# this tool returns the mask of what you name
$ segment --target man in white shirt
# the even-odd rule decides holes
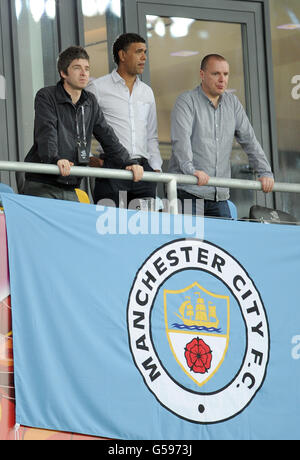
[[[159,149],[158,139],[156,105],[152,89],[137,77],[143,73],[147,57],[147,50],[145,40],[137,34],[128,33],[120,36],[114,44],[113,49],[114,59],[118,67],[112,73],[90,82],[87,89],[95,95],[108,123],[114,130],[122,145],[126,147],[132,159],[136,160],[147,171],[161,171],[162,161]],[[127,203],[134,199],[143,199],[156,198],[156,184],[147,182],[132,183],[124,180],[97,179],[95,184],[94,197],[96,203],[104,199],[110,199],[114,201],[116,206],[120,207],[120,192],[127,192]],[[104,167],[111,167],[105,160]]]

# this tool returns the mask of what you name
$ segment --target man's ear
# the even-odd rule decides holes
[[[125,54],[126,54],[124,50],[120,50],[118,54],[119,56],[120,62],[124,62],[125,58]]]
[[[68,75],[62,70],[60,70],[60,73],[59,71],[61,79],[64,80]]]

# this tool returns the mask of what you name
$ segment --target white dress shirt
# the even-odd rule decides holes
[[[139,158],[143,157],[147,159],[151,167],[155,170],[161,170],[162,161],[159,149],[157,123],[156,105],[152,89],[137,77],[131,94],[123,78],[115,70],[110,74],[99,78],[90,82],[87,89],[95,95],[100,106],[108,123],[114,130],[121,143],[128,151],[132,158]]]

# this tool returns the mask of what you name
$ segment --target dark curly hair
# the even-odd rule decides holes
[[[134,33],[127,33],[119,36],[116,40],[113,46],[113,52],[114,60],[117,65],[119,65],[120,60],[119,55],[119,51],[122,50],[127,51],[127,50],[132,43],[146,43],[145,39],[139,35]]]

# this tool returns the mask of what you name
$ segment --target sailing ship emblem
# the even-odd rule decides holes
[[[177,362],[182,369],[197,385],[202,386],[217,372],[224,360],[226,355],[229,343],[230,311],[230,306],[229,297],[208,291],[198,283],[194,282],[193,284],[185,288],[178,290],[164,290],[164,304],[166,331],[170,348]],[[206,349],[200,353],[198,348]],[[197,367],[201,371],[196,371]],[[206,360],[209,356],[209,362]]]
[[[216,307],[212,301],[208,301],[208,307],[206,307],[205,302],[200,291],[194,293],[197,297],[196,305],[194,307],[191,301],[191,297],[187,296],[185,301],[180,305],[179,310],[180,314],[176,313],[177,316],[183,321],[184,325],[189,326],[197,326],[202,329],[207,331],[214,330],[216,331],[219,325],[220,321],[217,316],[216,311]]]

